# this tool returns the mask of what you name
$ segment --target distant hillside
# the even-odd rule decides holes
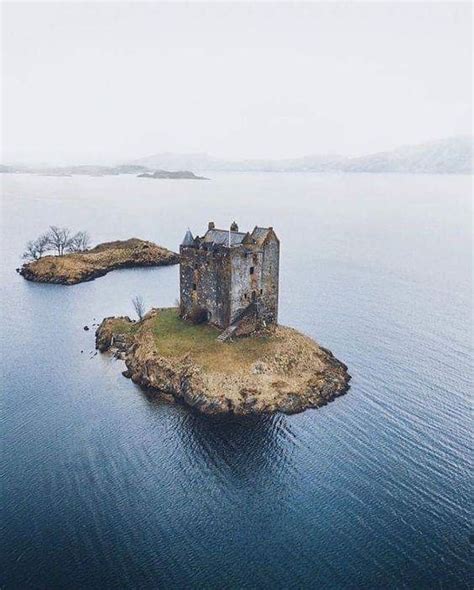
[[[378,172],[401,173],[430,173],[453,174],[472,174],[474,169],[473,162],[473,137],[457,137],[411,146],[405,146],[394,150],[351,159],[345,162],[344,170],[348,172]]]
[[[311,172],[414,173],[455,174],[470,174],[474,173],[473,150],[474,143],[472,136],[464,136],[439,140],[411,146],[404,146],[394,150],[357,157],[348,157],[337,155],[307,156],[300,158],[276,160],[256,159],[233,161],[216,158],[203,154],[182,154],[162,153],[135,160],[132,164],[158,169],[177,170],[190,169],[198,171],[235,171],[248,172],[252,171]]]
[[[112,166],[86,165],[66,166],[48,167],[19,165],[15,166],[10,166],[0,165],[0,173],[22,173],[55,176],[70,176],[75,175],[98,176],[103,176],[125,174],[136,174],[146,172],[147,168],[143,166],[131,164],[124,164],[126,165]]]
[[[139,177],[161,179],[188,179],[207,180],[206,178],[199,176],[188,170],[181,170],[171,171],[150,169],[142,165],[130,164],[125,164],[117,166],[77,165],[78,166],[46,167],[12,166],[0,165],[0,173],[19,174],[34,174],[44,176],[71,176],[75,175],[98,176],[105,176],[126,174],[135,175]]]
[[[98,176],[128,174],[157,178],[197,178],[191,171],[280,172],[389,173],[469,174],[474,174],[473,148],[474,142],[473,136],[462,136],[433,141],[417,145],[403,146],[393,150],[355,157],[350,157],[339,155],[311,155],[303,157],[276,160],[264,159],[226,160],[199,153],[191,154],[162,153],[149,156],[116,166],[83,165],[51,167],[42,166],[0,165],[0,173],[29,173],[33,174],[63,176],[79,175]]]

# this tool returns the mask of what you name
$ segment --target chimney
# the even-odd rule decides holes
[[[230,231],[238,232],[238,226],[236,222],[234,221],[233,221],[230,227]]]
[[[209,221],[208,224],[208,230],[212,230],[215,229],[215,223],[213,221]]]

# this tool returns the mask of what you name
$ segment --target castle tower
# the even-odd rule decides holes
[[[255,227],[252,232],[239,232],[237,225],[234,221],[228,230],[216,229],[214,222],[209,222],[208,229],[204,236],[194,238],[189,228],[180,247],[180,300],[182,315],[187,316],[196,308],[206,311],[208,321],[223,329],[234,323],[243,313],[252,312],[257,321],[266,324],[276,324],[278,319],[279,241],[272,227]]]

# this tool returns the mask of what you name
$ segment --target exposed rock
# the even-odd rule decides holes
[[[279,326],[264,333],[214,345],[209,335],[210,327],[197,326],[190,328],[176,316],[170,324],[170,314],[176,310],[153,310],[142,322],[133,324],[129,318],[105,318],[96,332],[96,346],[102,353],[122,341],[116,337],[126,332],[127,347],[124,358],[127,369],[123,374],[148,391],[170,395],[202,413],[210,414],[231,413],[242,415],[281,412],[289,414],[325,405],[348,390],[350,378],[346,366],[335,358],[331,352],[321,347],[309,338],[291,328]],[[189,349],[183,352],[183,333],[192,332]],[[160,324],[160,313],[166,315],[166,323]],[[198,342],[199,330],[203,330],[202,342]]]
[[[46,256],[32,262],[24,264],[19,273],[26,279],[30,281],[70,285],[92,280],[104,275],[113,270],[121,268],[171,265],[179,263],[179,255],[173,252],[148,241],[133,238],[129,240],[111,242],[100,244],[92,249],[84,252],[67,254],[62,256]]]
[[[131,343],[128,339],[125,330],[135,324],[128,316],[123,316],[121,317],[111,317],[105,318],[98,327],[95,334],[96,342],[96,348],[101,352],[107,351],[113,347],[116,351],[118,343],[121,347],[121,351],[127,351]]]
[[[84,331],[89,331],[89,327],[86,325],[83,327]]]

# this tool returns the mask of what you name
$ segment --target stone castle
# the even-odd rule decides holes
[[[180,304],[182,317],[190,317],[196,309],[205,314],[208,322],[225,330],[232,330],[238,335],[249,333],[260,327],[277,323],[278,314],[279,258],[280,241],[272,228],[255,227],[252,232],[241,232],[234,221],[228,230],[216,229],[214,222],[209,222],[207,231],[203,237],[194,237],[189,229],[180,247]]]

